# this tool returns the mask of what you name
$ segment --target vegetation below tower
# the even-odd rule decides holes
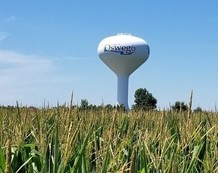
[[[0,107],[0,138],[1,142],[0,153],[0,172],[26,172],[30,173],[41,172],[53,172],[57,173],[78,172],[138,172],[142,173],[151,172],[218,172],[218,117],[217,113],[211,112],[192,112],[188,117],[186,111],[158,111],[156,110],[148,111],[140,109],[127,112],[113,108],[81,109],[63,106],[59,106],[55,108],[29,108],[16,106],[18,107]]]

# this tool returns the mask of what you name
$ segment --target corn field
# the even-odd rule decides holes
[[[123,173],[154,173],[158,172],[171,173],[187,173],[208,172],[213,173],[218,172],[218,113],[210,112],[191,113],[188,117],[187,112],[157,111],[133,111],[128,113],[114,109],[110,110],[104,108],[96,110],[81,110],[65,106],[58,106],[55,108],[48,108],[32,109],[18,106],[11,108],[0,107],[0,138],[1,142],[0,153],[0,173],[107,173],[114,173],[118,172]]]

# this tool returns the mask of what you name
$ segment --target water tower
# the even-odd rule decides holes
[[[138,37],[133,36],[129,34],[116,34],[118,35],[108,37],[102,40],[98,46],[98,54],[100,58],[117,76],[118,81],[117,84],[117,104],[121,105],[122,103],[128,111],[129,108],[128,105],[128,84],[129,76],[140,66],[148,59],[149,55],[149,47],[147,43],[142,39]]]

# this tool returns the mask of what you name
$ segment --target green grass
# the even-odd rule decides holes
[[[17,106],[16,108],[0,108],[0,173],[6,172],[7,173],[39,173],[62,173],[73,172],[78,173],[103,172],[147,173],[154,172],[164,172],[173,173],[182,172],[186,173],[207,172],[218,172],[218,114],[211,112],[194,113],[190,114],[188,119],[187,112],[178,113],[169,111],[133,112],[126,113],[121,111],[101,109],[95,110],[81,110],[60,106],[53,108],[31,109]]]

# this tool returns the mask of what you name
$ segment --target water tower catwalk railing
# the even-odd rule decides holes
[[[148,59],[149,53],[149,48],[147,44],[143,39],[133,36],[129,34],[119,34],[119,35],[108,37],[102,40],[99,45],[98,48],[98,53],[100,58],[117,76],[117,104],[122,105],[124,105],[127,110],[129,109],[128,102],[128,86],[129,76],[140,66]]]

